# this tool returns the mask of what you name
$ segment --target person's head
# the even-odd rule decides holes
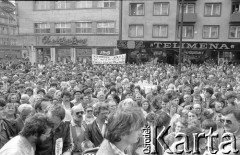
[[[125,109],[126,110],[118,109],[115,113],[111,113],[108,120],[107,131],[106,137],[110,142],[114,144],[120,142],[124,143],[125,144],[130,145],[138,142],[140,134],[142,133],[141,130],[145,123],[145,120],[142,111],[138,108],[137,108],[131,107],[133,108]]]
[[[199,95],[194,95],[193,98],[193,103],[196,103],[201,104],[202,102],[202,97]]]
[[[184,93],[190,95],[191,95],[191,87],[187,86],[184,88]]]
[[[185,94],[183,98],[184,100],[184,102],[190,103],[191,101],[191,95],[187,94]]]
[[[89,97],[87,96],[83,96],[83,103],[84,103],[86,104],[90,102]]]
[[[18,97],[17,94],[13,93],[15,94],[11,94],[10,97],[10,102],[12,103],[16,103],[18,101]]]
[[[212,97],[212,96],[214,92],[212,88],[208,87],[207,89],[206,87],[205,93],[205,97],[209,98]]]
[[[200,94],[201,92],[200,88],[196,86],[195,88],[194,86],[194,94]]]
[[[85,110],[86,115],[89,116],[93,116],[93,107],[90,105],[88,105]]]
[[[0,119],[3,118],[4,110],[6,105],[6,101],[2,98],[0,98]]]
[[[83,118],[84,110],[81,104],[79,104],[77,105],[72,107],[71,112],[71,113],[73,120],[79,122],[80,121],[81,122]]]
[[[227,91],[225,95],[228,103],[229,104],[234,104],[234,102],[236,98],[236,93],[232,91],[228,91],[228,93]]]
[[[37,89],[37,94],[44,96],[46,93],[44,89],[39,89],[38,91]]]
[[[56,89],[55,88],[51,88],[49,89],[47,94],[48,94],[53,97],[54,97],[54,95],[56,91]]]
[[[179,118],[174,122],[173,126],[176,133],[185,131],[186,127],[187,129],[188,124],[187,120],[183,118]]]
[[[119,103],[118,108],[121,109],[125,109],[133,107],[138,107],[138,104],[130,98],[128,98],[124,100]]]
[[[64,103],[65,102],[70,102],[71,97],[71,93],[67,91],[64,91],[61,95],[61,97]]]
[[[115,87],[111,87],[110,90],[110,94],[116,94],[117,91]]]
[[[100,91],[99,93],[98,91],[97,98],[100,102],[104,102],[105,100],[105,95],[103,91]],[[109,95],[111,95],[110,93]]]
[[[216,122],[211,119],[207,119],[203,121],[202,124],[202,128],[205,134],[208,134],[211,128],[213,132],[217,130],[217,126]]]
[[[7,103],[5,107],[5,112],[9,115],[15,115],[17,113],[17,109],[15,104],[13,103]]]
[[[22,130],[19,134],[27,138],[32,137],[36,143],[38,141],[43,141],[47,139],[50,135],[52,127],[53,127],[53,123],[48,117],[43,114],[35,114],[35,115],[26,119],[24,126]]]
[[[189,122],[191,120],[197,119],[197,113],[193,110],[192,110],[188,112],[188,118]]]
[[[58,89],[55,93],[54,97],[58,99],[60,99],[62,94],[63,93],[59,90]]]
[[[201,104],[196,103],[194,104],[193,105],[193,109],[196,113],[198,116],[202,113],[202,108]]]
[[[216,101],[214,102],[214,106],[215,112],[216,112],[220,113],[223,108],[223,103],[218,101]]]
[[[109,105],[107,104],[97,104],[94,108],[94,114],[97,118],[99,120],[103,122],[106,120],[107,120],[110,110],[109,112]]]
[[[150,112],[151,110],[151,106],[149,101],[148,100],[144,100],[142,103],[142,109],[147,112]]]
[[[238,131],[239,131],[240,123],[240,110],[235,108],[236,107],[227,107],[222,110],[222,117],[220,121],[222,122],[224,128],[227,132],[234,133]]]
[[[28,104],[29,103],[29,99],[30,99],[28,95],[26,94],[22,94],[21,96],[20,103],[23,104]]]
[[[83,92],[81,91],[75,91],[73,95],[74,95],[74,98],[78,100],[79,98],[79,100],[82,99],[83,99]]]
[[[28,116],[33,113],[34,110],[32,106],[28,104],[21,104],[18,108],[19,115],[22,120],[25,121]]]
[[[110,112],[115,112],[117,108],[117,103],[114,101],[112,100],[108,102]]]
[[[142,95],[139,93],[138,92],[135,96],[135,101],[139,104],[141,104],[142,100]]]
[[[30,88],[26,88],[25,93],[26,95],[27,93],[30,98],[33,94],[33,89],[29,87]]]
[[[52,104],[54,105],[50,105],[47,110],[47,114],[46,114],[50,119],[51,120],[54,122],[54,128],[56,129],[58,127],[65,117],[65,112],[64,108],[60,105],[58,105]]]

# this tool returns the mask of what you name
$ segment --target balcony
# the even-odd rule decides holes
[[[184,13],[183,18],[183,22],[189,23],[193,23],[197,22],[197,14],[195,13]],[[179,22],[181,22],[181,14],[179,14]]]
[[[240,13],[233,13],[235,14],[231,14],[230,19],[230,21],[231,23],[240,22]]]

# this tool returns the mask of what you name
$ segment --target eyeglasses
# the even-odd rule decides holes
[[[93,112],[93,110],[88,110],[85,112],[90,113],[88,112]]]
[[[81,115],[85,113],[82,111],[79,112],[76,112],[76,115],[82,114]]]
[[[220,119],[221,124],[222,123],[223,123],[227,122],[225,123],[231,125],[232,123],[232,121],[230,120]]]

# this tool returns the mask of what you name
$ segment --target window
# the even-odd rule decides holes
[[[9,31],[10,35],[15,35],[16,33],[16,28],[9,28]]]
[[[185,14],[190,13],[195,13],[195,4],[193,4],[187,3],[189,4],[185,4],[184,7],[184,12]],[[180,4],[180,14],[182,12],[182,8]]]
[[[213,26],[204,26],[203,31],[203,38],[207,38],[205,39],[212,38],[218,38],[219,36],[219,26],[215,25]]]
[[[10,41],[10,45],[16,45],[16,39],[11,39]]]
[[[154,15],[169,15],[169,3],[168,3],[156,2],[158,3],[154,3]]]
[[[69,23],[58,23],[56,24],[55,25],[55,32],[58,33],[71,33],[71,24]]]
[[[97,6],[99,8],[111,8],[115,7],[116,3],[115,1],[111,0],[100,0],[102,1],[98,1]]]
[[[131,3],[130,6],[130,14],[131,16],[144,15],[144,4],[142,3]]]
[[[115,23],[113,22],[104,22],[100,23],[97,23],[97,33],[115,33]]]
[[[76,23],[76,33],[92,33],[92,23],[90,22],[83,22],[79,23]]]
[[[205,6],[205,16],[220,16],[221,14],[221,4],[219,3],[206,3]]]
[[[194,26],[190,25],[191,26],[183,26],[182,37],[187,39],[194,38]],[[178,37],[180,38],[180,27],[179,25]]]
[[[50,9],[50,1],[35,1],[35,10],[46,10]]]
[[[166,25],[153,25],[153,37],[167,37],[168,35],[168,26]]]
[[[240,2],[235,2],[233,3],[232,4],[232,13],[240,13]]]
[[[230,26],[229,38],[240,38],[240,26]]]
[[[76,1],[76,8],[92,8],[92,1]]]
[[[35,23],[34,25],[35,33],[50,33],[50,24],[48,23]]]
[[[71,6],[71,1],[55,1],[55,9],[69,9]]]
[[[1,26],[0,29],[0,34],[7,34],[7,27],[3,26]]]
[[[129,37],[143,37],[144,35],[144,26],[142,25],[130,25],[129,28]]]

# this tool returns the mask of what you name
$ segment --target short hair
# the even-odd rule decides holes
[[[145,119],[143,113],[140,108],[128,108],[130,109],[121,110],[123,109],[118,109],[115,113],[111,113],[109,116],[107,127],[106,139],[108,139],[111,143],[120,142],[121,140],[121,136],[129,135],[132,131],[136,131],[140,129],[144,126],[145,122]]]
[[[70,98],[71,98],[71,93],[67,91],[63,91],[65,92],[62,92],[61,97],[62,99],[65,95],[66,96]]]
[[[52,83],[51,82],[50,87],[57,87],[58,84],[56,83]]]
[[[198,134],[202,133],[202,130],[200,128],[196,127],[190,127],[188,128],[187,128],[185,132],[187,137],[189,138],[188,141],[189,139],[190,148],[194,147],[193,146],[194,141],[193,137],[193,133],[200,133]]]
[[[118,106],[119,109],[125,109],[133,107],[138,107],[138,104],[133,100],[129,98],[127,99],[126,99],[120,102]]]
[[[94,110],[93,108],[94,114],[95,116],[99,115],[99,113],[103,110],[109,110],[109,108],[108,104],[103,103],[105,104],[98,104],[100,103],[96,104],[96,106],[94,106]]]
[[[206,88],[206,92],[207,92],[212,95],[213,95],[214,92],[212,88]]]
[[[236,120],[240,122],[240,110],[238,109],[235,108],[237,107],[231,106],[230,107],[226,107],[222,109],[222,115],[225,116],[229,114],[233,114],[235,116]]]
[[[54,116],[56,116],[60,118],[62,121],[65,117],[65,110],[62,106],[57,104],[52,104],[54,105],[50,105],[47,110],[49,112]]]
[[[165,126],[166,127],[170,124],[171,118],[166,112],[160,111],[161,112],[157,112],[156,115],[155,122],[157,127],[161,127]]]
[[[25,89],[25,92],[26,94],[29,90],[33,95],[33,89],[29,87]]]
[[[74,91],[73,95],[75,96],[76,92],[77,93],[83,94],[83,91],[77,90],[78,91]]]
[[[33,109],[33,107],[29,104],[21,104],[18,108],[18,112],[20,113],[28,111],[32,111]]]
[[[216,131],[217,130],[217,126],[216,122],[211,119],[207,119],[203,121],[202,124],[202,128],[204,129],[208,129],[212,128],[212,131]]]
[[[40,92],[44,93],[45,96],[46,93],[44,89],[39,89],[38,91],[37,89],[37,94],[41,93]]]
[[[179,123],[177,122],[181,123],[186,129],[188,127],[188,123],[187,119],[181,117],[177,119],[175,119],[177,120],[173,122],[173,129],[175,132],[176,123]]]
[[[46,115],[42,114],[35,114],[35,115],[26,119],[24,126],[22,130],[19,134],[25,137],[29,137],[33,135],[37,134],[37,136],[41,136],[42,134],[46,133],[47,127],[53,128],[51,127],[53,127],[53,123]]]

